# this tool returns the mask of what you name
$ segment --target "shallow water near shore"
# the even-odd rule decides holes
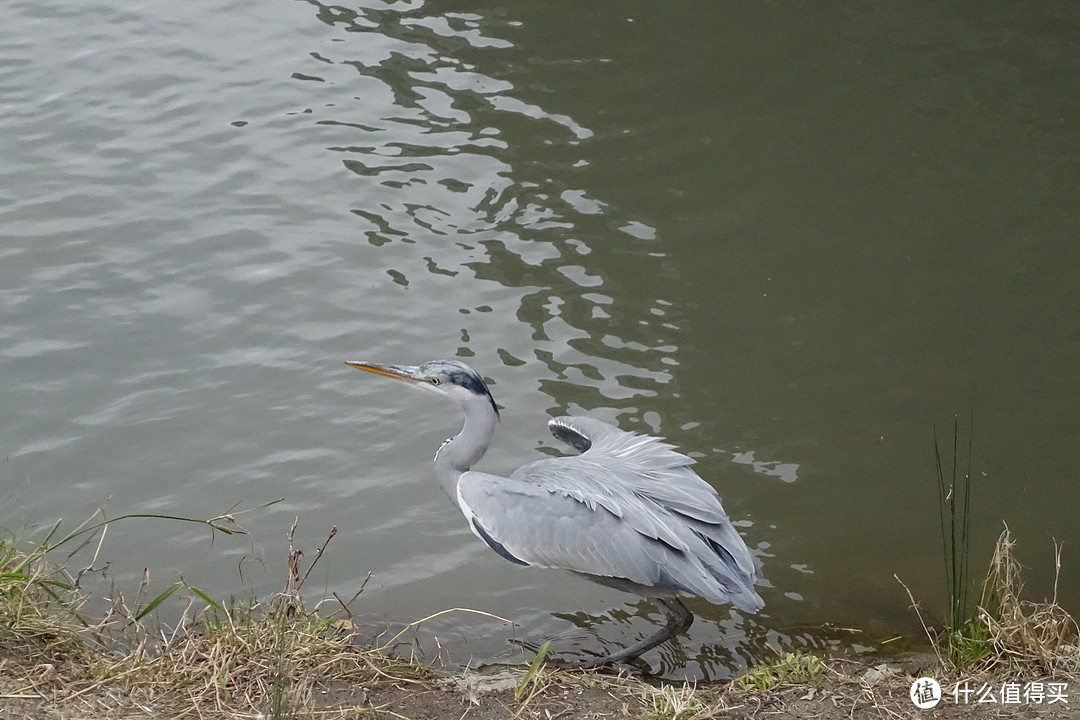
[[[334,525],[339,530],[306,586],[313,595],[351,597],[372,573],[352,610],[375,622],[404,622],[457,606],[501,616],[450,613],[425,624],[416,639],[426,657],[474,664],[522,657],[512,640],[588,655],[647,631],[660,617],[650,605],[556,572],[514,568],[477,542],[430,476],[431,455],[461,421],[453,407],[343,366],[346,358],[415,364],[435,357],[460,357],[488,378],[504,419],[482,469],[503,473],[557,446],[543,425],[552,414],[587,414],[668,439],[693,456],[764,563],[766,609],[755,617],[697,602],[691,632],[650,659],[667,676],[723,678],[771,645],[869,649],[884,638],[921,635],[896,573],[930,609],[944,607],[931,428],[950,439],[953,416],[974,414],[974,568],[981,568],[1004,519],[1018,539],[1033,595],[1052,592],[1051,537],[1067,543],[1058,601],[1076,612],[1080,581],[1070,554],[1080,502],[1074,449],[1080,444],[1080,244],[1075,187],[1080,186],[1080,10],[953,10],[926,3],[868,9],[704,6],[681,12],[647,3],[454,10],[442,3],[150,3],[137,6],[13,1],[0,32],[0,286],[0,524],[9,529],[79,523],[105,501],[109,511],[205,516],[282,501],[239,517],[249,535],[212,538],[190,527],[149,520],[114,525],[103,548],[104,586],[136,587],[145,567],[161,587],[179,577],[212,595],[273,593],[281,585],[290,525],[309,560]]]

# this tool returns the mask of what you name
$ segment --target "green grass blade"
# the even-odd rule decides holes
[[[225,609],[221,604],[213,599],[206,593],[195,587],[189,587],[189,589],[210,606],[220,613],[225,614]]]
[[[550,641],[545,641],[537,653],[529,668],[515,690],[515,699],[520,700],[524,695],[529,684],[539,670],[550,649]]]
[[[952,490],[946,483],[944,475],[940,444],[938,438],[935,425],[933,429],[933,441],[939,493],[939,517],[943,551],[943,565],[945,573],[946,587],[949,591],[949,606],[950,610],[947,614],[946,621],[951,627],[952,619],[951,615],[953,579],[951,571],[951,555],[956,546],[949,547],[951,536],[948,530],[949,524],[946,517],[954,507],[950,502],[952,495]]]
[[[158,607],[163,602],[180,588],[184,586],[183,581],[176,581],[149,602],[146,607],[135,615],[134,620],[138,621]]]

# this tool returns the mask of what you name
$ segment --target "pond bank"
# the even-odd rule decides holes
[[[945,718],[1015,717],[1047,720],[1080,717],[1080,661],[1075,620],[1056,604],[1019,601],[1002,607],[984,656],[966,671],[946,670],[934,653],[905,653],[884,660],[787,653],[726,683],[677,684],[621,673],[558,669],[540,662],[531,667],[487,668],[484,672],[446,673],[389,654],[386,649],[357,644],[356,625],[307,611],[299,592],[305,575],[293,550],[285,591],[258,605],[217,602],[195,590],[188,611],[171,630],[145,621],[160,596],[131,609],[118,597],[103,617],[89,618],[79,611],[85,601],[67,573],[47,562],[42,552],[22,553],[10,542],[0,541],[0,720],[103,720],[107,718],[403,718],[414,720],[597,718],[618,717],[676,720],[711,718]],[[938,706],[920,710],[910,697],[914,681],[934,677],[941,686]]]

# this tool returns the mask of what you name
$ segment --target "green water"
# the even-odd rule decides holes
[[[754,619],[702,604],[690,635],[651,660],[668,675],[722,677],[773,643],[854,646],[921,634],[895,572],[929,608],[945,607],[931,432],[975,408],[975,568],[1006,521],[1018,539],[1034,596],[1052,591],[1051,538],[1067,542],[1058,599],[1075,611],[1080,582],[1068,566],[1080,500],[1074,456],[1080,440],[1080,210],[1080,14],[1072,5],[947,7],[932,3],[846,8],[817,4],[562,3],[455,10],[442,3],[218,5],[202,1],[124,9],[88,3],[10,2],[0,46],[0,220],[0,522],[9,528],[83,518],[109,497],[109,510],[208,514],[284,496],[285,502],[244,517],[250,536],[215,540],[155,522],[114,527],[108,539],[109,581],[137,583],[145,566],[164,584],[178,575],[213,594],[274,592],[282,579],[285,532],[299,515],[298,543],[312,550],[337,526],[313,593],[350,595],[373,572],[355,611],[379,621],[406,621],[460,605],[515,619],[513,627],[479,616],[445,616],[424,627],[422,652],[452,664],[521,657],[507,641],[554,639],[571,656],[646,632],[649,607],[565,575],[513,568],[478,543],[429,477],[430,456],[459,422],[453,409],[341,366],[349,358],[407,363],[460,356],[490,378],[504,421],[483,468],[505,473],[554,443],[543,426],[549,414],[587,413],[666,438],[693,454],[764,561],[766,610]],[[827,623],[863,629],[856,638],[821,629]]]

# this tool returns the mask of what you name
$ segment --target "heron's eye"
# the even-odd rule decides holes
[[[440,380],[436,377],[430,377],[429,382],[433,385],[437,386],[440,384]]]

